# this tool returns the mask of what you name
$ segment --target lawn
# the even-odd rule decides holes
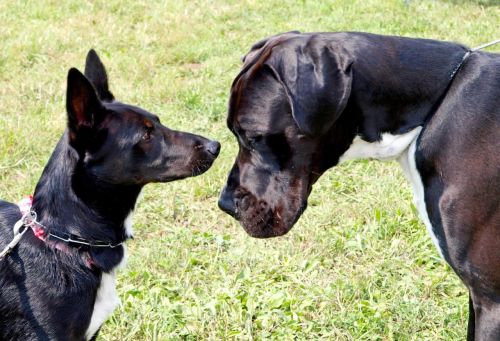
[[[240,69],[240,59],[252,43],[270,34],[297,29],[301,31],[336,31],[347,30],[451,40],[474,46],[500,37],[500,0],[467,1],[409,0],[263,1],[27,1],[1,0],[0,9],[0,197],[15,202],[32,191],[65,125],[64,97],[67,70],[73,66],[82,70],[87,49],[96,48],[108,69],[111,89],[118,99],[156,112],[168,126],[216,138],[222,143],[222,154],[206,175],[173,183],[146,186],[134,218],[135,238],[129,244],[129,266],[120,273],[118,287],[122,303],[101,330],[100,340],[464,340],[468,315],[466,290],[447,265],[442,262],[413,206],[411,191],[397,164],[361,161],[348,163],[327,172],[314,187],[308,210],[288,235],[279,239],[261,240],[251,239],[235,221],[217,209],[216,201],[238,148],[235,140],[224,124],[230,83]]]

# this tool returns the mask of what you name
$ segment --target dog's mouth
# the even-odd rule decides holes
[[[215,158],[211,158],[213,159],[199,159],[192,163],[191,170],[191,175],[189,176],[196,176],[200,175],[204,173],[209,169],[210,169],[213,164],[215,160]]]
[[[174,167],[170,168],[161,174],[157,176],[153,182],[169,182],[183,179],[200,175],[204,173],[211,168],[216,158],[212,159],[198,159],[188,165],[180,167]]]
[[[283,236],[289,232],[307,207],[307,199],[295,210],[281,206],[271,207],[265,200],[259,200],[249,193],[245,193],[237,202],[234,214],[234,218],[239,221],[246,232],[251,236],[257,238],[269,238]]]

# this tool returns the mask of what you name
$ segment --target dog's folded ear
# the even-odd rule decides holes
[[[71,68],[68,73],[67,84],[67,93],[66,102],[70,143],[75,146],[81,144],[76,141],[81,139],[82,134],[86,134],[97,126],[102,121],[104,113],[101,103],[92,84],[81,72],[74,68]]]
[[[273,39],[283,37],[287,35],[300,34],[300,31],[289,31],[270,36],[265,38],[259,41],[252,45],[249,51],[245,55],[241,57],[241,61],[243,62],[247,61],[252,54],[258,50],[264,47],[270,40],[275,40]]]
[[[103,101],[114,101],[114,96],[109,90],[107,73],[103,64],[100,59],[95,50],[91,49],[88,53],[86,58],[85,69],[84,74],[91,82],[94,86],[97,92],[99,98]]]
[[[283,84],[289,97],[293,117],[301,131],[310,136],[319,136],[329,130],[344,110],[346,106],[351,92],[352,76],[351,68],[352,62],[348,55],[344,52],[327,45],[310,43],[303,47],[299,47],[293,50],[285,49],[277,56],[271,56],[266,62],[276,78]]]

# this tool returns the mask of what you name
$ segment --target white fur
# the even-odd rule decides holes
[[[85,338],[88,340],[95,334],[109,316],[120,303],[120,300],[116,292],[116,271],[125,267],[128,256],[127,248],[125,244],[123,244],[123,257],[121,262],[109,273],[102,272],[101,282],[97,292],[90,324],[85,334]]]
[[[368,142],[362,139],[358,136],[356,136],[348,150],[340,157],[339,161],[341,162],[354,159],[375,159],[387,161],[388,160],[393,160],[399,157],[417,137],[421,130],[421,127],[417,127],[407,133],[399,135],[394,135],[387,133],[382,134],[382,138],[380,141],[372,142]]]
[[[90,324],[85,334],[85,338],[88,340],[95,334],[109,316],[120,303],[120,300],[116,292],[116,271],[125,267],[128,256],[128,251],[125,243],[123,246],[123,256],[122,260],[111,272],[107,273],[103,272],[102,275],[100,284],[97,292]],[[125,233],[128,238],[132,237],[133,232],[132,229],[132,223],[133,209],[131,211],[124,222]]]
[[[133,226],[132,220],[134,211],[132,209],[129,214],[127,216],[124,222],[125,234],[127,238],[129,238],[133,237]]]
[[[398,160],[407,178],[412,186],[414,194],[414,201],[420,216],[427,228],[433,242],[437,248],[441,256],[443,255],[439,241],[434,233],[433,227],[431,223],[427,212],[425,200],[423,183],[419,172],[416,167],[415,153],[416,149],[416,139],[415,139],[405,153]]]
[[[129,238],[133,237],[133,220],[132,222],[134,210],[132,209],[127,216],[124,222],[125,234],[127,238]],[[142,199],[142,191],[141,191],[138,196],[136,203],[141,199]]]
[[[421,177],[416,167],[415,155],[416,147],[416,142],[422,128],[418,127],[406,133],[399,135],[394,135],[386,133],[382,134],[382,140],[372,143],[362,140],[358,135],[353,141],[350,147],[339,159],[340,162],[353,159],[368,159],[391,160],[397,159],[402,167],[405,174],[412,186],[414,194],[414,201],[421,218],[426,226],[433,242],[442,256],[442,252],[439,241],[434,233],[432,225],[428,216],[426,206],[424,194],[424,189]]]
[[[116,293],[116,276],[114,268],[110,273],[102,273],[102,279],[97,293],[90,324],[85,335],[86,340],[90,340],[107,318],[114,310],[120,301]]]

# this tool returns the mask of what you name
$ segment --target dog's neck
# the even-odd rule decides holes
[[[468,49],[458,44],[421,40],[408,39],[360,34],[343,45],[347,52],[353,58],[352,69],[352,88],[348,104],[330,131],[323,135],[321,145],[330,152],[330,157],[323,158],[321,167],[323,171],[337,164],[340,158],[350,147],[357,136],[368,143],[381,141],[383,134],[402,135],[424,125],[432,116],[451,85],[453,73],[461,62]]]
[[[400,134],[404,133],[424,124],[437,108],[442,98],[446,93],[452,79],[452,75],[468,50],[464,47],[457,44],[424,40],[407,39],[379,36],[370,36],[368,40],[364,35],[359,35],[364,43],[349,45],[346,48],[354,58],[352,69],[353,77],[350,105],[347,114],[355,116],[357,123],[357,129],[356,133],[369,142],[379,141],[382,133]]]
[[[67,133],[65,133],[60,140],[42,174],[35,191],[33,201],[33,210],[37,213],[40,222],[50,230],[54,231],[74,234],[86,239],[108,241],[113,244],[126,239],[124,221],[134,208],[141,186],[121,186],[102,183],[88,174],[85,170],[76,151],[69,145]]]

